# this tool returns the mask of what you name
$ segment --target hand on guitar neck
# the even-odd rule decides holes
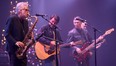
[[[107,40],[103,39],[102,40],[102,41],[98,43],[97,43],[96,48],[97,50],[100,46],[101,48],[101,45]]]
[[[25,46],[23,42],[17,41],[16,44],[19,48],[24,48]]]
[[[56,45],[56,41],[51,41],[50,44],[52,46]]]
[[[104,37],[103,36],[99,36],[98,39],[100,41],[104,39]]]
[[[72,46],[83,44],[82,40],[77,41],[73,42],[74,41],[70,42],[71,47]]]

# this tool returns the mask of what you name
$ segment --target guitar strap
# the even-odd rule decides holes
[[[86,43],[88,40],[87,36],[86,33],[87,35],[86,31],[85,31],[81,29],[82,30],[78,30],[78,31],[81,36],[81,40],[84,42],[82,43]]]
[[[55,31],[53,31],[53,39],[54,41],[56,36],[55,35]]]
[[[87,30],[82,30],[83,37],[85,40],[85,42],[88,42]]]

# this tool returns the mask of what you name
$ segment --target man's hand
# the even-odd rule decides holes
[[[80,54],[81,54],[81,49],[80,48],[76,48],[76,52]]]
[[[89,53],[91,57],[93,55],[94,54],[90,51]]]
[[[71,42],[70,43],[71,46],[75,46],[75,44],[73,41]]]
[[[97,39],[101,40],[105,37],[101,36],[98,36],[100,37]]]
[[[74,41],[70,42],[71,47],[72,46],[81,45],[84,43],[82,42],[84,41],[80,40],[78,41],[72,42]]]
[[[50,44],[51,45],[53,46],[56,45],[56,41],[51,41]]]
[[[18,47],[22,48],[26,47],[25,46],[23,42],[17,41],[16,44]]]
[[[101,45],[107,40],[103,39],[101,42],[96,45],[96,49],[100,47],[101,47]]]

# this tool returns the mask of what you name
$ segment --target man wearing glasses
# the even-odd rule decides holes
[[[29,29],[28,26],[28,21],[26,20],[27,16],[28,18],[29,12],[28,2],[19,2],[18,4],[17,2],[15,15],[10,16],[7,20],[5,27],[5,31],[6,45],[6,49],[8,52],[10,59],[10,66],[26,66],[27,64],[27,59],[25,55],[25,57],[21,59],[17,58],[16,53],[17,49],[20,48],[24,48],[24,43],[22,41],[24,40],[25,36],[27,33]]]

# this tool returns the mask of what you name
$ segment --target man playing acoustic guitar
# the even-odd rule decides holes
[[[42,64],[45,66],[56,66],[55,53],[54,55],[56,41],[60,41],[57,43],[62,42],[61,36],[60,35],[59,30],[58,30],[56,25],[58,24],[60,19],[59,16],[55,15],[52,15],[50,18],[49,23],[41,28],[40,29],[38,33],[38,35],[36,39],[38,42],[37,42],[35,47],[36,49],[35,48],[36,54],[39,58],[39,59],[43,60],[44,63]],[[39,49],[41,50],[38,50]]]

